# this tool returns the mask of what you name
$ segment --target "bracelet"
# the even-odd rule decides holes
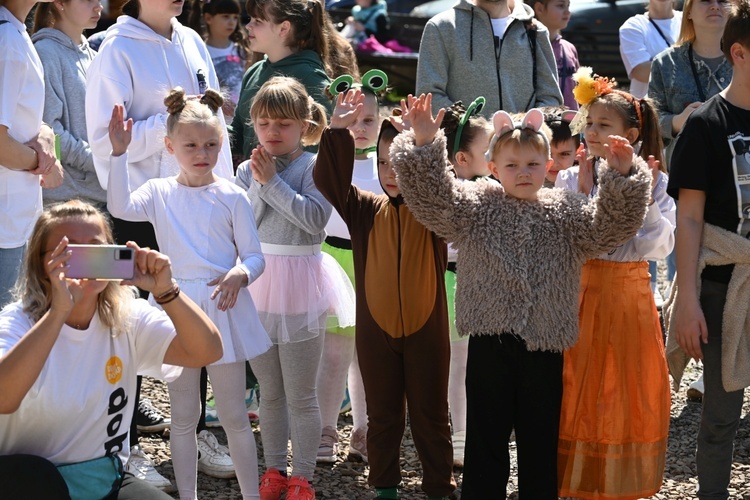
[[[180,295],[180,290],[179,286],[175,283],[173,287],[170,291],[165,294],[155,298],[155,302],[159,305],[163,305],[173,301]]]

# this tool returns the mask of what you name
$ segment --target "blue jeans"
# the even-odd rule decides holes
[[[702,404],[702,413],[697,443],[696,463],[697,467],[699,487],[697,495],[700,500],[725,500],[729,498],[728,486],[730,482],[734,440],[740,421],[744,392],[743,390],[728,392],[724,390],[721,373],[722,329],[723,312],[728,285],[703,279],[700,300],[706,322],[708,333],[708,343],[702,345],[705,387]]]
[[[25,245],[15,248],[0,248],[0,309],[12,301],[12,292],[21,269],[25,249]]]

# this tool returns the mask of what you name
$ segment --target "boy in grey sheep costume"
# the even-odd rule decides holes
[[[575,344],[578,336],[578,300],[581,269],[585,261],[611,249],[633,236],[643,223],[651,191],[651,174],[643,160],[635,156],[628,176],[604,163],[599,173],[599,191],[593,199],[569,191],[541,188],[543,174],[532,199],[514,198],[499,184],[482,180],[473,183],[457,182],[447,159],[445,134],[439,129],[430,143],[423,140],[436,129],[424,127],[425,118],[408,111],[414,130],[405,131],[395,138],[389,152],[406,204],[419,222],[454,245],[458,252],[456,301],[456,322],[460,336],[470,335],[466,381],[467,391],[467,436],[462,499],[503,498],[510,471],[508,444],[511,430],[515,428],[518,446],[519,490],[522,498],[557,499],[557,446],[562,393],[563,351]],[[527,126],[525,117],[523,125],[514,123],[510,130],[495,123],[496,134],[489,148],[495,162],[502,160],[494,146],[498,138],[520,129],[522,134],[541,134],[540,129]],[[513,137],[503,147],[523,149],[529,146]],[[417,99],[413,106],[429,107],[429,96]],[[540,126],[544,118],[534,109]],[[533,168],[544,168],[545,162],[537,162]],[[546,152],[549,156],[549,144],[545,139]]]

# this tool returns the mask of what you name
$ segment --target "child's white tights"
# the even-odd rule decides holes
[[[227,436],[229,449],[235,468],[243,499],[259,499],[258,489],[259,483],[257,455],[255,440],[248,417],[245,402],[245,361],[241,362],[208,366],[207,370],[215,399],[217,413]],[[200,393],[199,388],[200,368],[183,368],[181,376],[176,380],[168,384],[171,408],[171,419],[170,444],[174,473],[181,500],[197,500],[197,455],[196,428],[200,413]]]
[[[466,387],[465,383],[468,352],[468,337],[459,340],[450,342],[450,369],[449,374],[448,397],[452,426],[452,434],[466,430]]]
[[[366,431],[368,422],[367,415],[367,408],[364,387],[359,365],[357,354],[355,348],[353,359],[349,366],[348,379],[348,386],[352,409],[351,412],[353,424],[352,431],[361,429]]]
[[[321,415],[322,428],[331,427],[336,429],[342,401],[345,393],[347,381],[347,374],[354,355],[355,340],[354,336],[348,336],[325,332],[322,358],[317,379],[317,392]]]

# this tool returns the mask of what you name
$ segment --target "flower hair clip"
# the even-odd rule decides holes
[[[533,108],[526,113],[521,122],[514,122],[511,116],[505,111],[497,111],[493,116],[492,120],[494,132],[485,156],[488,162],[492,160],[492,153],[496,144],[501,137],[516,130],[530,129],[541,136],[545,144],[548,158],[550,155],[550,148],[549,139],[545,133],[541,130],[544,123],[544,115],[541,110],[537,108]]]
[[[596,98],[610,93],[616,90],[617,82],[613,79],[594,74],[592,67],[582,66],[573,74],[572,78],[577,83],[573,89],[573,94],[576,101],[580,106],[579,112],[570,124],[572,134],[580,134],[583,130],[585,126],[588,114],[588,107]]]

